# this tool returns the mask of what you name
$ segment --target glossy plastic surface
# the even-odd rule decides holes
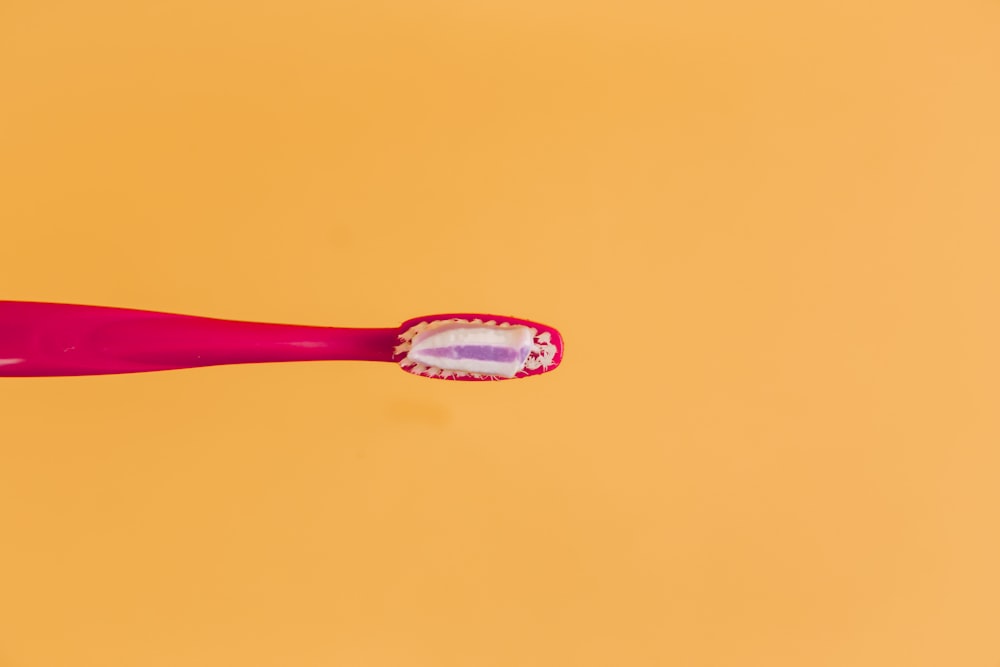
[[[229,364],[296,361],[333,360],[391,361],[398,329],[351,329],[244,322],[128,309],[47,303],[0,301],[0,376],[62,376],[130,373]]]

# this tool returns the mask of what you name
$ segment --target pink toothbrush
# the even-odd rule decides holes
[[[121,374],[231,364],[327,360],[352,360],[394,362],[410,373],[427,377],[460,380],[493,380],[525,377],[551,371],[562,361],[562,338],[555,329],[530,321],[490,315],[448,314],[411,319],[396,328],[336,328],[243,322],[129,309],[33,302],[0,301],[0,375],[25,377]]]

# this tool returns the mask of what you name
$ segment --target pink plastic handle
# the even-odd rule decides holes
[[[30,302],[0,301],[0,376],[63,376],[131,373],[230,364],[295,361],[336,360],[391,361],[398,330],[393,328],[369,329],[337,328],[245,322],[117,308]]]

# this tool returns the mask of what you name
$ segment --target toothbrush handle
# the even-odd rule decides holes
[[[398,329],[357,329],[271,324],[225,320],[128,309],[32,302],[0,301],[0,376],[55,376],[117,374],[229,364],[326,360],[390,361]]]

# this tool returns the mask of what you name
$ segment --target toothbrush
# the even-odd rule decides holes
[[[538,375],[556,368],[562,360],[562,338],[556,329],[530,321],[482,314],[443,314],[411,319],[396,328],[338,328],[245,322],[140,310],[38,302],[0,301],[0,376],[14,377],[71,376],[133,373],[232,364],[327,360],[392,361],[411,374],[432,378],[471,381],[500,380]]]

